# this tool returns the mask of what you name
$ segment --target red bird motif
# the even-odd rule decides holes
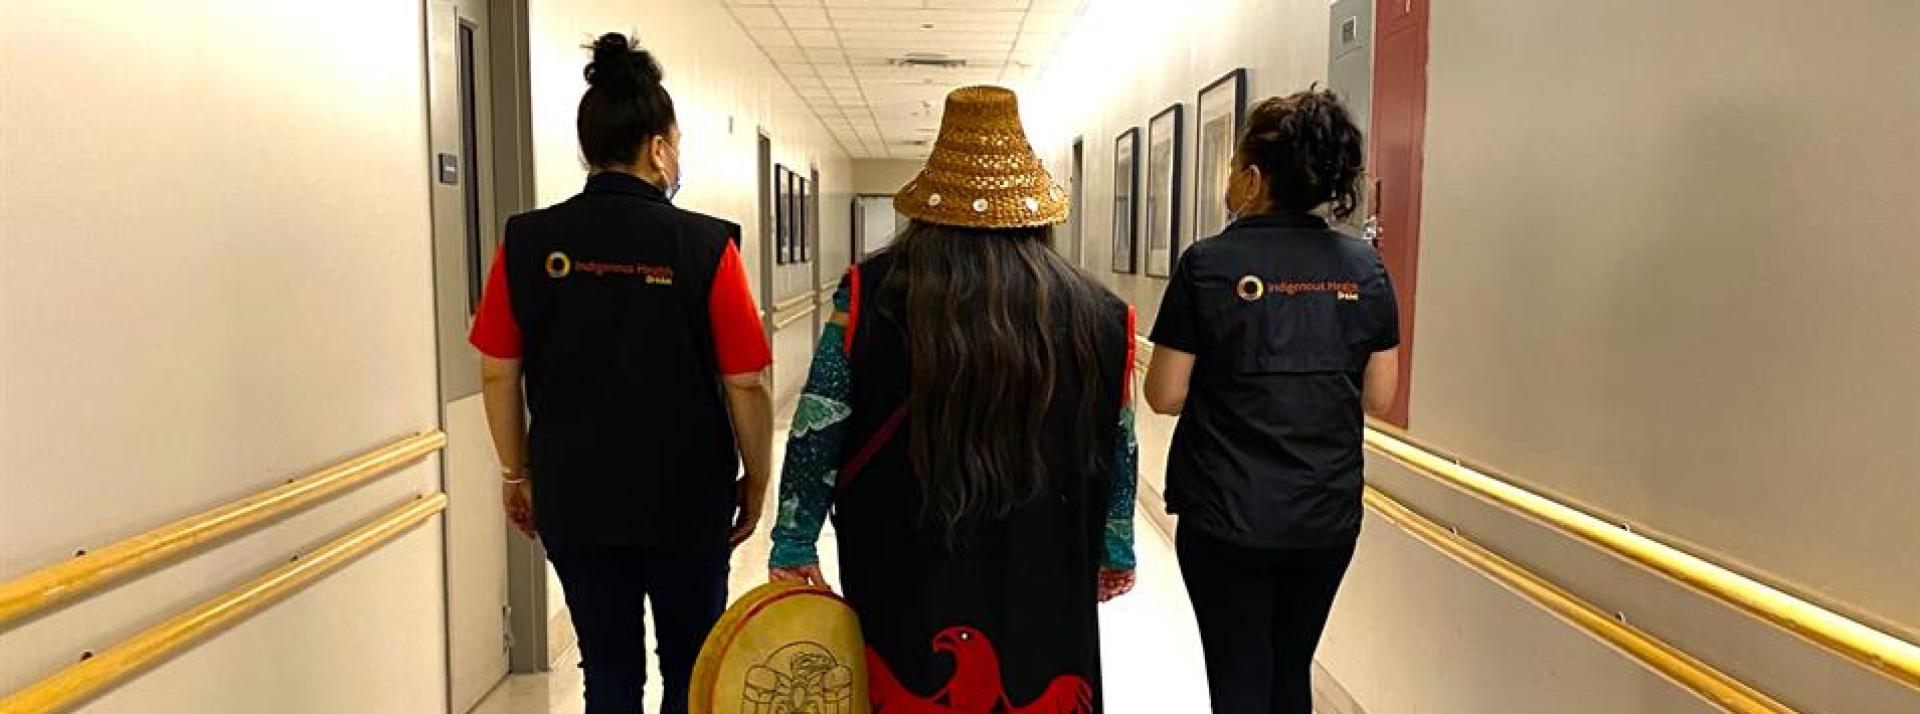
[[[921,697],[906,690],[883,660],[871,649],[867,651],[870,701],[875,714],[1092,714],[1093,691],[1088,682],[1080,676],[1067,675],[1056,678],[1038,698],[1022,707],[1013,705],[1004,690],[1000,664],[996,650],[984,634],[974,628],[954,627],[940,633],[932,640],[933,651],[946,653],[954,659],[954,672],[948,683],[932,697]]]

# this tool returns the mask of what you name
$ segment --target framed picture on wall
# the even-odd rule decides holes
[[[796,213],[800,220],[802,239],[799,243],[799,262],[805,263],[811,260],[811,246],[816,236],[813,221],[812,201],[814,188],[811,179],[804,177],[799,177],[798,203]]]
[[[788,198],[791,173],[784,165],[776,165],[773,190],[775,244],[774,249],[776,265],[789,263],[790,229],[790,204]]]
[[[789,184],[787,193],[789,229],[790,237],[788,263],[798,263],[804,261],[806,236],[802,195],[806,179],[798,174],[790,171],[788,177]]]
[[[1215,236],[1224,230],[1229,220],[1224,195],[1231,170],[1232,155],[1245,120],[1247,97],[1247,71],[1239,67],[1199,91],[1197,102],[1197,123],[1198,127],[1194,224],[1194,236],[1196,240]]]
[[[1146,167],[1147,184],[1146,189],[1146,274],[1157,277],[1168,277],[1177,257],[1181,224],[1179,215],[1182,183],[1184,121],[1184,105],[1176,103],[1153,117],[1148,124]]]
[[[1134,126],[1116,138],[1114,151],[1112,269],[1120,273],[1137,273],[1136,261],[1138,228],[1135,218],[1137,211],[1138,177],[1136,160],[1140,147],[1140,130]]]

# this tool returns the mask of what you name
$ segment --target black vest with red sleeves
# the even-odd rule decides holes
[[[724,546],[735,501],[732,483],[740,468],[718,370],[708,304],[713,280],[728,241],[739,235],[731,223],[675,208],[658,188],[632,175],[607,172],[591,176],[583,192],[560,204],[513,217],[507,222],[504,257],[514,317],[522,329],[536,525],[543,539],[552,544],[706,548]]]

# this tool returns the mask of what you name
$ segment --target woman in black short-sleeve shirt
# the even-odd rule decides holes
[[[1179,416],[1166,473],[1168,509],[1180,516],[1176,548],[1203,639],[1214,711],[1310,713],[1309,667],[1335,593],[1353,555],[1361,519],[1363,414],[1383,414],[1394,401],[1399,338],[1396,299],[1383,264],[1371,245],[1331,229],[1321,213],[1344,219],[1354,211],[1364,158],[1361,133],[1332,93],[1314,91],[1263,101],[1253,108],[1234,158],[1225,201],[1237,218],[1220,236],[1199,242],[1184,254],[1167,289],[1152,335],[1155,348],[1144,395],[1155,412]]]

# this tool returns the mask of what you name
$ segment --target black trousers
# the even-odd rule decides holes
[[[1214,713],[1219,714],[1312,714],[1310,667],[1336,593],[1353,556],[1353,543],[1332,549],[1278,550],[1247,548],[1214,539],[1191,528],[1179,528],[1175,548],[1201,634]]]
[[[688,711],[688,686],[693,666],[706,637],[725,609],[729,554],[724,548],[708,552],[630,547],[586,546],[549,547],[547,554],[561,582],[578,639],[584,673],[586,714],[637,714],[642,711],[646,671],[646,602],[651,602],[663,690],[662,714],[682,714]]]

